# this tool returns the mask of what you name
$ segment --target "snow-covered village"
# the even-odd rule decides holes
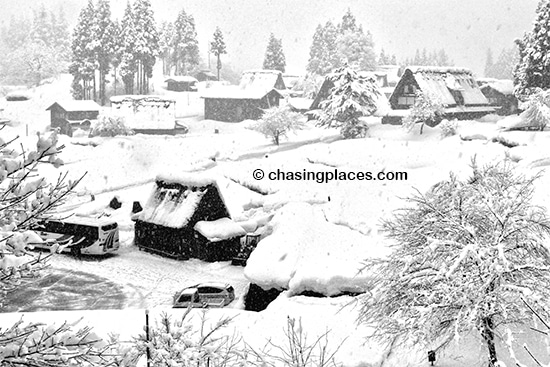
[[[0,0],[0,347],[0,366],[153,366],[394,367],[413,366],[468,367],[550,367],[550,62],[550,0],[354,1],[321,0],[313,2],[274,1],[72,0],[25,1]]]

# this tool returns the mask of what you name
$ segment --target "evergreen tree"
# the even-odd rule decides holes
[[[485,77],[492,77],[493,73],[494,63],[493,58],[492,51],[489,47],[487,50],[486,56],[486,60],[484,73]]]
[[[12,14],[8,27],[2,26],[2,41],[6,46],[8,50],[15,50],[23,45],[28,39],[31,32],[32,24],[29,19],[21,16],[16,17]]]
[[[388,55],[387,57],[384,50],[382,47],[381,52],[378,60],[378,64],[383,65],[388,65],[389,63]]]
[[[81,11],[75,28],[73,34],[71,47],[72,55],[69,70],[73,77],[73,95],[79,99],[92,99],[91,91],[92,87],[91,83],[94,77],[95,69],[95,60],[93,51],[94,45],[94,36],[92,32],[94,28],[95,9],[92,0],[89,0],[87,5]]]
[[[149,80],[152,76],[154,64],[159,53],[159,36],[157,31],[152,8],[149,0],[135,0],[133,12],[134,18],[134,28],[135,34],[133,38],[134,43],[135,59],[137,62],[136,83],[139,94],[147,94],[149,90]]]
[[[135,23],[134,18],[133,9],[130,2],[128,0],[120,27],[119,44],[120,73],[125,89],[126,94],[134,94],[134,78],[137,68],[137,61],[135,57],[136,39]]]
[[[453,63],[448,56],[445,51],[443,48],[439,50],[438,55],[438,65],[441,66],[453,66]]]
[[[357,22],[355,17],[351,12],[350,8],[348,8],[346,13],[344,15],[341,22],[338,26],[338,31],[341,35],[347,32],[357,33],[356,32],[362,33],[362,28],[357,25]]]
[[[51,15],[52,21],[52,25],[53,43],[58,53],[62,59],[67,61],[70,60],[70,36],[69,29],[64,10],[64,8],[60,5],[59,10],[57,17],[52,11]]]
[[[550,38],[549,34],[550,24],[550,0],[541,0],[538,5],[536,13],[537,15],[531,31],[525,34],[522,40],[517,40],[520,52],[520,59],[514,70],[514,79],[516,86],[516,93],[520,94],[529,94],[533,88],[537,88],[546,89],[550,88],[550,59],[546,56],[550,51]]]
[[[174,24],[174,50],[173,54],[175,67],[175,71],[176,75],[184,75],[188,74],[196,69],[200,62],[197,35],[195,28],[195,22],[193,16],[187,14],[182,8]]]
[[[32,27],[30,35],[32,42],[41,42],[47,46],[52,46],[52,42],[54,37],[52,33],[53,29],[52,24],[47,12],[43,3],[41,3],[38,9],[33,12],[34,13]]]
[[[392,65],[397,65],[397,59],[395,54],[393,54],[391,58],[390,63]]]
[[[226,54],[226,47],[221,30],[217,27],[215,31],[213,36],[213,40],[210,45],[210,52],[214,54],[217,58],[217,75],[219,81],[220,79],[220,71],[222,67],[220,55]]]
[[[416,49],[415,54],[413,61],[412,60],[413,65],[422,65],[422,61],[419,49]]]
[[[328,21],[324,26],[318,25],[314,34],[312,44],[310,48],[310,58],[308,63],[307,70],[311,73],[324,76],[340,65],[340,59],[338,55],[337,42],[338,33],[336,28],[332,22]]]
[[[163,75],[171,75],[172,63],[172,53],[174,41],[174,24],[171,22],[163,22],[159,30],[159,49],[160,55],[163,65]]]
[[[376,57],[374,51],[374,43],[371,34],[367,31],[366,33],[360,32],[346,32],[338,37],[337,42],[339,53],[348,66],[358,70],[373,71],[376,67]]]
[[[518,50],[514,47],[507,49],[503,49],[499,56],[497,60],[494,64],[492,70],[492,74],[488,76],[500,79],[513,79],[513,74],[514,66],[518,63],[519,57]]]
[[[278,70],[285,73],[286,60],[283,51],[282,44],[282,40],[275,38],[274,34],[271,32],[263,63],[263,68],[269,70]]]
[[[345,65],[326,77],[335,85],[331,90],[329,97],[324,101],[320,103],[320,110],[316,114],[319,126],[332,127],[340,127],[341,131],[341,135],[345,138],[350,138],[365,137],[368,127],[359,121],[359,117],[373,114],[377,108],[377,100],[380,94],[376,82],[373,78],[364,76],[359,74],[351,68]]]
[[[115,30],[113,21],[111,19],[111,13],[109,0],[97,0],[95,14],[93,34],[95,35],[93,52],[95,57],[97,68],[99,72],[99,100],[102,106],[106,101],[106,78],[110,69],[115,50]]]

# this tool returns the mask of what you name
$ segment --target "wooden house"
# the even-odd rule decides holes
[[[202,70],[198,72],[195,77],[199,82],[208,81],[217,81],[218,79],[217,77],[212,71],[208,70]]]
[[[417,91],[421,91],[440,100],[445,107],[444,118],[468,119],[479,117],[495,111],[479,88],[470,70],[462,68],[438,67],[408,67],[404,72],[389,99],[390,106],[396,113],[390,112],[382,118],[382,123],[400,124],[403,116],[403,111],[411,108],[415,103]]]
[[[142,211],[134,214],[133,219],[135,223],[135,243],[139,248],[166,256],[181,259],[197,258],[207,261],[223,261],[230,260],[237,255],[240,249],[240,238],[246,234],[245,230],[230,219],[230,214],[219,186],[215,178],[202,174],[186,174],[178,177],[164,176],[157,177],[155,187]]]
[[[50,110],[51,118],[51,128],[59,128],[61,133],[65,134],[72,135],[72,129],[76,127],[89,128],[93,121],[97,120],[101,108],[95,101],[89,100],[68,100],[54,103],[45,110]]]
[[[280,99],[284,97],[275,89],[267,90],[247,87],[243,89],[236,86],[228,86],[224,87],[212,88],[205,91],[201,97],[204,99],[205,119],[208,119],[229,122],[240,122],[247,119],[256,120],[261,118],[264,110],[279,105]]]
[[[123,95],[110,98],[112,113],[113,116],[123,118],[126,126],[137,133],[160,134],[175,134],[179,132],[184,132],[184,129],[177,126],[175,116],[176,112],[175,100],[163,96],[141,95]]]
[[[193,92],[197,92],[197,87],[196,83],[199,81],[195,78],[190,76],[173,76],[165,80],[167,84],[167,90],[172,91],[176,91],[180,92],[182,91]]]
[[[499,109],[495,112],[500,115],[509,115],[518,113],[518,101],[514,94],[514,85],[512,80],[506,79],[482,78],[477,80],[480,89],[487,99],[490,105]]]

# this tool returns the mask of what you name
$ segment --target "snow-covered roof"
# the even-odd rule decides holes
[[[136,101],[157,102],[168,102],[175,103],[174,99],[163,96],[147,95],[117,95],[119,96],[114,96],[110,98],[110,102],[113,103],[132,102]]]
[[[491,88],[505,95],[514,95],[514,85],[513,80],[507,79],[482,78],[481,78],[477,80],[479,85],[481,89],[486,88]]]
[[[450,90],[459,91],[463,99],[463,105],[487,105],[488,101],[479,88],[470,70],[465,68],[447,67],[433,67],[419,66],[417,67],[410,67],[405,70],[403,77],[399,84],[412,73],[413,76],[421,91],[437,97],[444,105],[453,106],[458,104]],[[394,95],[389,99],[394,98],[395,93],[402,93],[402,88],[395,87]]]
[[[229,99],[260,99],[269,93],[273,91],[277,93],[282,96],[280,92],[275,89],[271,88],[272,89],[254,88],[250,87],[243,89],[237,86],[218,86],[220,87],[209,88],[205,90],[201,93],[201,98]]]
[[[222,218],[212,221],[200,221],[195,224],[194,229],[210,241],[212,242],[216,242],[237,237],[243,236],[247,233],[242,227],[230,219],[228,218]]]
[[[216,178],[208,173],[199,172],[195,173],[167,174],[159,175],[155,178],[157,183],[142,212],[137,213],[133,218],[146,222],[173,228],[181,228],[187,225],[198,206],[209,185],[215,185],[225,206],[225,201],[222,193],[217,184]]]
[[[190,83],[197,82],[199,81],[195,78],[191,76],[187,76],[187,75],[185,76],[172,76],[166,79],[165,82],[173,81],[174,82],[186,82]]]
[[[239,86],[242,89],[246,89],[250,88],[267,90],[274,89],[286,89],[282,75],[281,71],[275,70],[249,70],[243,72]]]
[[[136,214],[133,218],[146,222],[172,228],[181,228],[186,226],[197,208],[206,190],[199,188],[175,188],[165,187],[157,185],[149,198],[142,211]]]
[[[179,184],[183,186],[194,187],[204,187],[210,184],[216,184],[216,177],[208,173],[202,172],[185,172],[183,173],[177,173],[160,174],[156,176],[156,181],[161,181],[168,184],[173,183]]]
[[[58,105],[66,111],[68,112],[83,111],[99,111],[101,107],[95,101],[91,100],[66,100],[60,101],[54,103],[45,110],[49,110],[56,105]]]

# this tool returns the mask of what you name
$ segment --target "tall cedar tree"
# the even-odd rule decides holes
[[[91,89],[95,71],[95,60],[93,51],[94,39],[94,35],[92,31],[94,27],[95,8],[93,4],[92,0],[89,0],[87,5],[81,11],[75,28],[73,34],[71,47],[72,55],[71,63],[69,70],[73,77],[73,96],[77,99],[92,99]]]
[[[149,0],[135,0],[133,9],[135,38],[134,36],[134,57],[137,62],[136,79],[137,92],[140,94],[147,94],[149,91],[149,80],[152,76],[154,64],[159,53],[159,38],[154,18],[154,14]]]
[[[493,65],[491,72],[491,74],[486,76],[501,79],[513,79],[513,71],[515,66],[519,60],[519,56],[518,51],[516,47],[510,47],[502,50],[497,60]]]
[[[226,47],[221,30],[217,27],[215,31],[213,36],[213,40],[210,45],[210,52],[214,54],[217,58],[217,77],[220,81],[220,71],[222,67],[220,55],[226,54]]]
[[[407,206],[381,225],[390,242],[391,253],[387,258],[367,260],[365,271],[372,271],[372,292],[362,300],[361,321],[375,326],[373,337],[408,345],[419,345],[438,350],[474,330],[478,332],[486,347],[490,367],[498,361],[495,340],[501,331],[506,331],[507,325],[530,324],[533,315],[522,299],[527,300],[540,314],[549,315],[540,302],[550,300],[550,252],[545,242],[550,232],[550,224],[544,208],[532,204],[536,176],[528,178],[517,175],[513,167],[507,162],[480,167],[473,161],[473,176],[466,180],[459,180],[455,175],[435,185],[425,194],[418,193],[407,199]]]
[[[550,0],[540,0],[536,11],[537,15],[531,31],[525,34],[522,40],[516,40],[520,51],[520,59],[514,70],[514,83],[516,86],[516,92],[519,96],[529,94],[532,89],[537,88],[546,89],[550,88],[550,59],[546,56],[550,51],[550,38],[548,31],[550,28]]]
[[[263,65],[263,69],[270,70],[278,70],[284,73],[286,65],[286,61],[282,45],[282,39],[277,39],[271,32],[265,54]]]
[[[174,24],[174,36],[173,55],[176,75],[187,75],[197,70],[200,61],[197,37],[197,33],[195,27],[195,22],[193,16],[186,13],[182,8]]]
[[[368,128],[359,121],[359,117],[370,115],[376,111],[377,106],[376,102],[380,94],[375,80],[371,77],[361,75],[346,65],[327,76],[327,78],[334,86],[331,90],[328,98],[324,101],[320,103],[320,109],[316,114],[319,126],[332,127],[341,127],[341,135],[345,138],[356,138],[365,136]]]
[[[166,21],[161,24],[159,31],[159,49],[160,57],[162,61],[164,75],[171,75],[172,65],[172,50],[174,43],[174,24],[171,22],[166,22]]]
[[[99,100],[101,105],[105,105],[106,99],[106,86],[107,80],[106,78],[109,72],[115,51],[115,29],[113,21],[111,19],[111,13],[109,0],[97,0],[96,7],[94,28],[92,33],[95,35],[94,40],[94,46],[93,50],[95,57],[99,73]]]
[[[135,59],[136,49],[136,37],[135,24],[133,10],[131,3],[128,0],[120,27],[119,44],[118,48],[120,57],[120,73],[124,86],[126,94],[134,94],[134,78],[137,68],[137,60]]]

